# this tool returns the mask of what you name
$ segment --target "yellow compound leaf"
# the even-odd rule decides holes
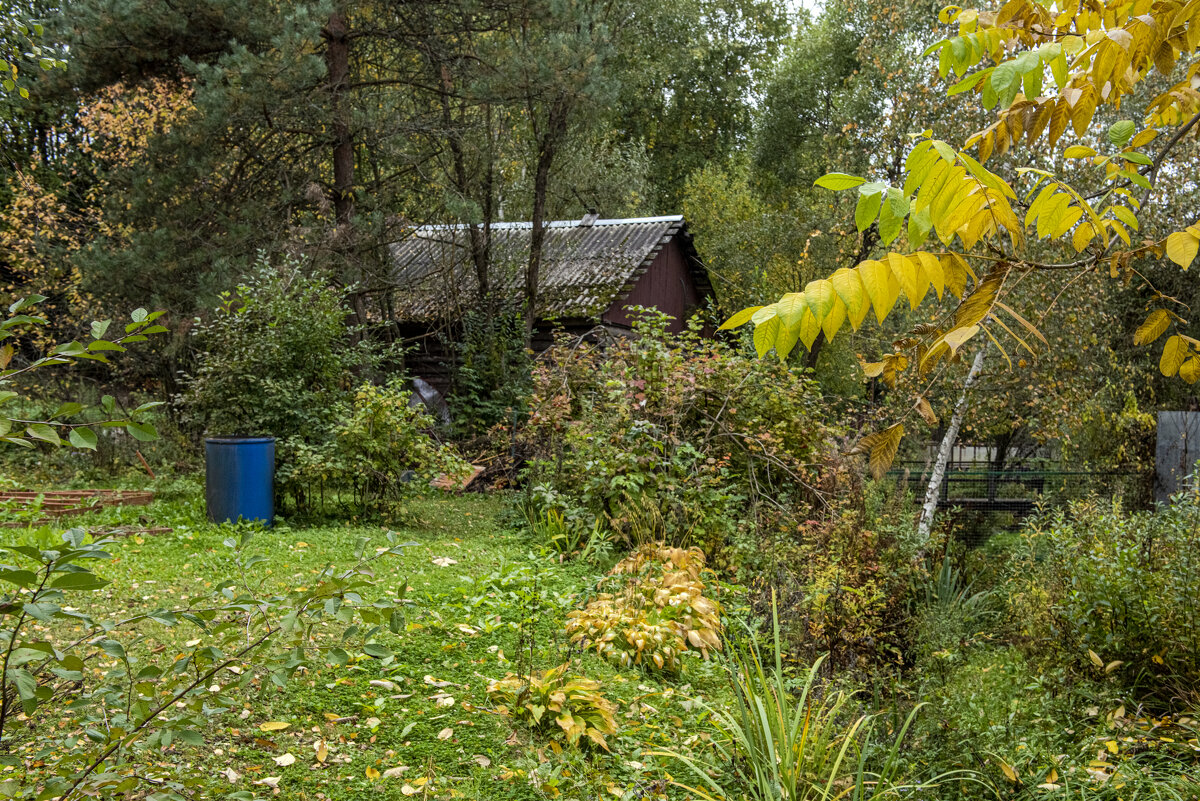
[[[810,281],[806,286],[803,294],[807,302],[808,308],[819,322],[823,322],[825,318],[833,309],[838,296],[832,283],[828,280],[821,280]]]
[[[910,308],[915,309],[924,295],[928,285],[921,287],[921,277],[919,273],[919,261],[910,260],[899,254],[889,253],[887,257],[887,263],[904,294],[909,300]]]
[[[1186,360],[1179,368],[1179,375],[1187,384],[1193,384],[1200,379],[1200,358],[1192,357]]]
[[[856,270],[873,308],[878,322],[882,323],[894,305],[899,295],[899,284],[896,278],[888,267],[880,261],[868,260],[859,264]]]
[[[1075,230],[1072,237],[1072,245],[1077,253],[1082,252],[1091,242],[1095,236],[1095,229],[1092,223],[1088,222],[1082,222]]]
[[[1194,260],[1200,247],[1200,240],[1188,231],[1174,233],[1167,237],[1165,249],[1168,258],[1186,270]]]
[[[1168,339],[1164,346],[1160,361],[1160,371],[1164,376],[1169,377],[1176,375],[1187,357],[1188,349],[1186,344],[1180,336],[1174,335]]]
[[[922,396],[916,401],[915,408],[919,415],[924,419],[926,423],[932,426],[936,426],[938,422],[938,418],[930,403],[926,398]]]
[[[794,348],[796,343],[800,337],[801,326],[788,327],[781,324],[776,334],[773,345],[777,356],[781,361],[785,361],[788,356]],[[806,312],[806,317],[811,317],[811,314]]]
[[[774,347],[781,325],[779,317],[773,316],[763,322],[757,324],[754,331],[753,340],[757,355],[761,358]]]
[[[922,252],[914,254],[920,263],[924,278],[923,280],[927,281],[932,285],[939,300],[942,299],[946,281],[942,265],[938,258],[931,253]]]
[[[810,308],[805,311],[799,327],[799,338],[806,348],[811,350],[812,346],[821,331],[820,323],[814,315]]]
[[[789,293],[782,296],[776,303],[776,313],[782,324],[788,328],[797,328],[800,324],[808,305],[805,293]]]
[[[764,307],[761,306],[754,306],[742,310],[736,313],[723,323],[718,330],[726,330],[739,327],[750,321],[755,313]]]
[[[1139,326],[1134,335],[1134,345],[1146,345],[1155,341],[1168,329],[1171,319],[1170,313],[1163,309],[1157,309],[1149,315],[1145,321]]]
[[[898,423],[881,432],[872,433],[863,439],[859,444],[857,450],[869,452],[868,466],[872,475],[877,479],[881,478],[894,461],[899,445],[904,433],[904,425]]]
[[[831,340],[847,319],[847,307],[840,297],[835,297],[833,306],[830,311],[821,322],[822,330],[824,331],[826,338]]]
[[[1158,135],[1158,131],[1154,129],[1145,129],[1134,136],[1129,146],[1134,149],[1138,149],[1143,147],[1154,139]]]
[[[964,258],[958,253],[949,252],[943,255],[940,261],[943,269],[946,288],[957,297],[961,298],[965,294],[968,278],[975,279],[975,275]]]
[[[860,327],[869,310],[869,301],[864,287],[857,271],[843,267],[833,273],[829,280],[839,297],[846,306],[846,316],[855,331]]]
[[[1008,269],[1007,265],[1000,264],[996,266],[979,284],[976,288],[959,306],[955,313],[955,328],[961,328],[969,327],[981,323],[992,310],[1000,289],[1003,285]]]

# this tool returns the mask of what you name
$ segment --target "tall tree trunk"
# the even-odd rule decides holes
[[[547,157],[544,153],[539,155],[535,176],[534,189],[535,193],[531,223],[530,251],[525,278],[525,346],[530,348],[538,309],[538,288],[545,235],[544,221],[546,193],[552,156]]]
[[[333,250],[341,257],[343,280],[355,286],[348,298],[358,325],[367,323],[364,287],[361,282],[363,276],[353,263],[355,248],[353,223],[354,209],[355,156],[351,124],[351,109],[345,98],[348,85],[350,44],[349,28],[346,16],[340,9],[334,9],[323,32],[326,43],[325,57],[328,79],[332,141],[333,184],[332,195],[335,213],[335,227],[333,235]]]
[[[949,459],[968,407],[969,393],[980,373],[987,348],[986,342],[976,354],[937,454],[928,486],[918,525],[919,554],[923,556],[930,537],[932,526],[938,503],[938,498],[945,475]]]
[[[350,41],[347,20],[342,11],[333,11],[324,32],[327,43],[325,55],[331,106],[331,126],[333,137],[333,199],[337,223],[341,227],[350,223],[354,209],[354,152],[350,121],[350,109],[344,98],[348,82]]]
[[[987,497],[989,501],[995,501],[999,486],[999,474],[1005,470],[1008,454],[1012,447],[1017,431],[1010,430],[997,436],[994,442],[995,454],[989,465],[987,480]]]
[[[540,138],[534,183],[534,198],[531,223],[530,251],[525,280],[525,343],[527,348],[531,346],[534,327],[538,310],[540,273],[545,237],[545,213],[550,172],[558,147],[566,133],[568,112],[567,103],[560,98],[550,104],[545,131]]]

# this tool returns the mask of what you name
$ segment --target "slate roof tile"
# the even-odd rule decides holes
[[[576,221],[555,221],[547,224],[539,289],[543,317],[596,319],[628,293],[664,245],[685,228],[682,215],[645,218],[597,220],[589,226]],[[433,225],[417,228],[409,238],[392,246],[395,312],[400,319],[422,320],[455,315],[472,302],[478,290],[469,244],[469,230],[463,225]],[[530,223],[493,223],[491,283],[504,294],[516,299],[522,296],[532,228]]]

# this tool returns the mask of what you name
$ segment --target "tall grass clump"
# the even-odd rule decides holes
[[[727,663],[732,699],[728,710],[707,706],[714,729],[713,746],[716,753],[704,762],[730,766],[715,777],[702,767],[694,754],[659,753],[679,760],[697,780],[694,786],[678,784],[703,799],[752,799],[756,801],[832,801],[837,798],[858,801],[896,797],[937,782],[912,783],[906,775],[901,749],[918,709],[914,709],[887,741],[880,725],[881,714],[859,712],[853,694],[840,690],[827,692],[817,683],[823,656],[810,665],[796,690],[784,669],[778,614],[773,601],[771,651],[766,660],[757,637],[752,631],[743,646],[732,649]],[[965,771],[954,771],[961,778],[971,778]],[[953,774],[944,774],[937,779],[951,779]]]

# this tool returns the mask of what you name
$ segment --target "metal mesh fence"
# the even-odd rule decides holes
[[[1113,498],[1128,508],[1143,508],[1151,504],[1154,476],[1149,472],[1119,471],[1087,471],[1022,468],[1003,470],[970,467],[947,470],[938,499],[939,513],[943,521],[948,520],[955,534],[969,544],[980,544],[994,533],[1019,527],[1022,519],[1038,509],[1064,505],[1072,500],[1095,496]],[[889,476],[914,495],[919,503],[923,500],[930,478],[928,464],[900,465],[889,472]]]

